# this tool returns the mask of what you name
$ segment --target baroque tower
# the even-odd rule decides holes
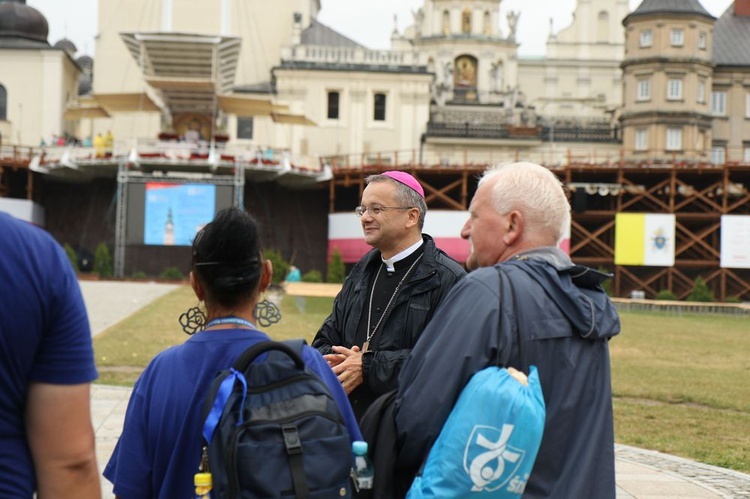
[[[626,51],[623,63],[623,110],[621,118],[623,131],[623,150],[626,158],[662,161],[680,160],[685,161],[697,160],[705,155],[711,143],[712,119],[710,105],[713,72],[712,57],[713,27],[715,20],[697,0],[645,0],[638,8],[624,19]]]

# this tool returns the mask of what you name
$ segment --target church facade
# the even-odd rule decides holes
[[[106,0],[99,3],[99,30],[90,84],[83,95],[76,95],[77,80],[87,69],[77,64],[69,50],[53,50],[39,32],[25,37],[23,51],[5,35],[0,57],[25,71],[3,76],[5,115],[0,127],[6,144],[33,145],[49,134],[91,137],[112,131],[121,152],[149,139],[211,140],[217,137],[228,152],[274,149],[305,158],[307,167],[320,167],[319,157],[334,167],[349,164],[396,164],[408,157],[413,164],[489,163],[523,157],[554,166],[573,154],[610,159],[681,156],[690,161],[744,160],[750,98],[744,88],[750,62],[738,43],[750,36],[749,0],[737,0],[717,21],[695,0],[645,1],[630,14],[627,0],[578,0],[571,25],[557,30],[550,24],[545,58],[519,58],[516,31],[521,13],[502,9],[500,0],[425,0],[403,32],[393,26],[390,50],[371,50],[317,21],[325,1],[303,0],[267,3],[233,0],[133,0],[124,12]],[[40,84],[62,80],[62,91],[41,91]],[[39,84],[22,86],[27,70]]]
[[[621,102],[622,17],[628,12],[624,0],[579,1],[572,26],[550,34],[546,59],[519,59],[516,29],[521,12],[503,11],[499,0],[427,1],[413,14],[412,25],[401,32],[393,28],[391,50],[370,50],[316,20],[325,2],[302,0],[264,4],[236,0],[196,1],[135,0],[123,12],[110,2],[101,1],[91,92],[78,98],[69,91],[53,107],[62,114],[44,135],[69,129],[80,137],[113,132],[121,148],[128,148],[139,139],[162,137],[184,138],[192,126],[206,140],[221,134],[226,147],[238,150],[270,147],[302,156],[326,157],[332,163],[349,161],[346,155],[358,155],[365,161],[396,162],[398,154],[426,163],[448,164],[460,161],[487,161],[531,153],[552,160],[555,142],[572,141],[579,149],[592,147],[585,135],[577,141],[564,133],[573,125],[593,128],[599,135],[598,148],[618,148],[616,112]],[[190,100],[208,87],[211,93],[269,100],[286,112],[307,118],[304,124],[275,121],[267,112],[221,106],[200,108],[200,98]],[[233,66],[220,85],[208,82],[205,73],[217,68],[201,67],[199,43],[209,47],[214,39],[238,43]],[[154,78],[155,73],[170,65],[189,65],[195,61],[196,68],[168,78]],[[106,115],[79,112],[81,119],[62,119],[63,112],[68,108],[102,107]],[[158,51],[148,49],[150,39],[175,35],[174,43]],[[29,101],[34,90],[12,91],[10,99]],[[38,125],[17,143],[26,145],[44,127]],[[194,108],[174,106],[175,95]],[[128,95],[127,106],[122,99],[112,104],[112,96]]]

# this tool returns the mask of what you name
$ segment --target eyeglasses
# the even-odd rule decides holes
[[[408,210],[414,207],[396,207],[376,205],[372,205],[368,207],[363,205],[355,207],[355,213],[358,217],[362,217],[365,212],[369,212],[373,216],[378,216],[382,212],[388,210]]]

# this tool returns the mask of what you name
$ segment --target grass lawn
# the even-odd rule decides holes
[[[611,349],[616,438],[618,442],[691,458],[706,463],[746,472],[750,472],[750,320],[745,316],[709,316],[687,315],[680,317],[640,313],[622,313],[623,332],[611,342]]]
[[[611,342],[616,441],[621,443],[687,457],[702,462],[750,473],[750,320],[746,317],[685,315],[680,317],[640,313],[622,313],[623,332]],[[97,336],[93,342],[102,384],[132,385],[153,356],[168,347],[183,342],[186,338],[177,321],[178,315],[197,303],[189,287],[184,286],[153,302],[138,313]],[[300,298],[285,296],[282,304],[283,320],[264,330],[274,339],[303,337],[310,341],[332,307],[332,298]]]

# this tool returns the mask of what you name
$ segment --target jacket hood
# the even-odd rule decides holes
[[[582,338],[592,340],[608,339],[620,333],[620,320],[614,305],[601,287],[601,283],[612,276],[590,268],[573,264],[567,254],[555,247],[545,247],[525,252],[518,255],[505,263],[518,267],[542,287],[548,299],[555,303]]]

